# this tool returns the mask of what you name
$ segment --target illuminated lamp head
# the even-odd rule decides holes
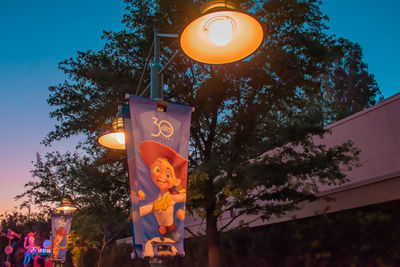
[[[104,147],[108,148],[117,149],[125,149],[125,138],[123,120],[122,113],[118,112],[116,116],[117,117],[113,119],[112,124],[113,131],[105,134],[99,137],[98,139],[98,143]]]
[[[228,63],[240,60],[248,56],[256,50],[260,45],[263,39],[263,30],[259,22],[253,17],[238,10],[237,6],[231,1],[216,0],[214,1],[209,1],[202,7],[202,15],[185,27],[180,36],[180,45],[184,53],[191,58],[200,62],[212,64],[221,64]]]
[[[61,205],[56,208],[56,211],[61,212],[61,211],[66,212],[72,212],[78,209],[73,205],[71,201],[68,197],[64,197],[61,202]]]

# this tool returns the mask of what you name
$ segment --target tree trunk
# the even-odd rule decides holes
[[[208,259],[209,267],[221,267],[220,241],[220,238],[219,233],[217,227],[217,217],[214,216],[212,212],[207,212],[206,219],[206,233],[207,237],[208,255]]]
[[[99,254],[98,260],[97,267],[101,267],[101,263],[102,259],[103,250],[101,250],[100,249]]]
[[[97,267],[101,267],[102,265],[101,266],[102,260],[102,256],[104,249],[102,249],[99,251],[98,264],[97,262]]]
[[[102,262],[102,257],[104,250],[106,246],[106,238],[104,234],[103,239],[103,244],[101,250],[99,250],[99,255],[98,260],[97,267],[101,267],[102,265],[101,266]]]

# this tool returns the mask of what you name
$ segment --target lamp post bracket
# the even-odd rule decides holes
[[[149,83],[147,86],[142,92],[139,96],[143,96],[150,87],[151,84]]]
[[[157,33],[157,36],[160,37],[176,38],[180,37],[179,36],[179,34],[167,33]]]
[[[158,75],[161,75],[169,66],[172,62],[174,58],[178,55],[180,51],[178,49],[174,54],[162,68],[159,72]]]

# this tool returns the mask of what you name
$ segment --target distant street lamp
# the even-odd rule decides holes
[[[156,30],[154,32],[154,51],[153,62],[151,66],[150,98],[155,99],[162,99],[163,91],[162,75],[179,51],[172,56],[163,67],[160,63],[160,37],[179,38],[179,43],[182,50],[188,57],[200,62],[210,64],[224,64],[234,62],[242,59],[253,53],[260,45],[263,39],[263,30],[261,24],[254,17],[239,10],[237,5],[233,1],[225,0],[213,0],[205,3],[201,11],[202,15],[198,18],[186,26],[180,35],[160,33]],[[123,122],[122,113],[119,112],[112,123],[113,131],[103,135],[98,138],[99,144],[107,148],[118,149],[125,149],[125,139],[123,129]]]
[[[73,212],[77,210],[77,208],[73,205],[70,197],[65,195],[65,184],[63,187],[63,197],[59,206],[57,207],[56,208],[56,212],[63,214],[73,213]]]
[[[59,205],[56,209],[56,211],[61,213],[61,212],[65,214],[67,213],[71,213],[77,210],[77,209],[72,203],[69,197],[64,197],[61,202],[60,207]]]

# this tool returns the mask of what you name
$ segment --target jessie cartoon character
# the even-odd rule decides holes
[[[59,252],[60,249],[64,249],[67,248],[68,236],[65,229],[61,228],[57,228],[52,247],[52,251],[53,257],[54,259],[58,258]],[[60,246],[60,244],[65,237],[66,239],[66,241],[65,246]]]
[[[174,205],[178,202],[186,202],[186,185],[188,161],[170,147],[166,146],[154,141],[143,141],[139,146],[139,150],[141,157],[147,166],[150,168],[151,178],[153,182],[159,189],[159,194],[156,200],[141,207],[139,211],[141,216],[143,216],[153,212],[158,223],[158,231],[163,236],[176,231],[176,225],[174,221]],[[183,220],[185,211],[181,209],[176,212],[178,220]],[[146,196],[143,191],[139,191],[138,194],[139,200],[144,200]]]

